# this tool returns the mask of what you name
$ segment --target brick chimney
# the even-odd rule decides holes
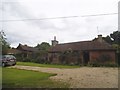
[[[52,40],[52,46],[56,46],[58,43],[57,39],[56,41],[56,36],[54,36],[54,40]]]
[[[103,40],[102,35],[98,35],[98,40],[99,42],[103,42]]]

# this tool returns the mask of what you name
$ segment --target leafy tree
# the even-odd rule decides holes
[[[3,30],[1,31],[0,32],[0,47],[2,47],[2,54],[7,54],[7,50],[11,47],[10,46],[6,39],[6,36]]]
[[[37,46],[35,47],[39,49],[39,54],[42,56],[46,55],[48,52],[48,50],[50,47],[49,43],[45,42],[41,42],[43,43],[37,45]]]
[[[116,31],[111,34],[110,35],[110,36],[113,40],[113,44],[119,44],[120,46],[120,31]]]
[[[110,35],[113,40],[113,47],[117,49],[117,53],[116,51],[117,55],[117,61],[120,66],[120,31],[116,31],[111,34]]]
[[[42,50],[46,51],[50,48],[50,44],[46,42],[42,42],[42,43],[37,45],[36,48],[40,49],[38,50]]]
[[[38,56],[36,60],[38,61],[36,62],[43,63],[47,63],[47,59],[48,49],[50,48],[50,44],[46,42],[42,42],[41,44],[36,44],[38,45],[34,48],[38,48],[39,50]]]

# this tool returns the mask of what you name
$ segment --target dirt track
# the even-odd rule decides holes
[[[61,81],[65,82],[70,83],[72,89],[73,88],[118,88],[118,68],[102,68],[94,67],[96,68],[92,67],[85,67],[70,69],[66,69],[50,68],[39,67],[25,66],[16,66],[18,65],[11,67],[13,68],[23,69],[30,70],[39,71],[44,72],[55,73],[58,75],[56,76],[50,77],[50,79],[57,80],[57,81]]]

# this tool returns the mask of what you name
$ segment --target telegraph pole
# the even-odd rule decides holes
[[[97,27],[97,31],[98,35],[99,35],[98,25]]]
[[[118,32],[120,32],[120,0],[118,3]],[[118,42],[117,52],[118,50],[117,57],[118,65],[119,67],[120,65],[120,60],[119,62],[120,58],[119,54],[120,56],[119,47],[120,49],[119,44]],[[120,68],[118,67],[118,90],[120,90],[120,84],[119,86],[120,82]]]

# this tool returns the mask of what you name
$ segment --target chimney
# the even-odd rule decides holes
[[[99,42],[103,42],[102,35],[98,35],[98,40]]]
[[[26,46],[27,46],[27,44],[23,45]]]
[[[54,36],[54,40],[56,40],[56,36]]]
[[[58,43],[57,39],[56,41],[56,36],[54,36],[54,40],[52,40],[52,46],[56,46]]]

